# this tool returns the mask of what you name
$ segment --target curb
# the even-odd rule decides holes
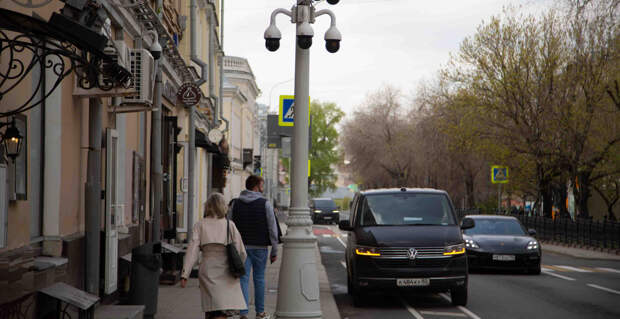
[[[608,253],[589,249],[585,249],[573,247],[556,245],[555,243],[546,241],[541,241],[542,244],[541,247],[543,251],[552,253],[559,254],[581,259],[600,260],[609,260],[620,261],[620,255],[612,253]]]

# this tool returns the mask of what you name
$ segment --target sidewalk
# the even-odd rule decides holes
[[[565,246],[555,244],[547,242],[542,242],[541,246],[544,252],[550,252],[559,254],[566,255],[577,258],[587,259],[608,260],[616,260],[620,261],[620,255],[603,252],[590,249],[586,249],[582,248]]]
[[[163,285],[159,285],[159,295],[156,319],[204,319],[204,314],[201,308],[200,299],[200,295],[198,279],[194,278],[190,278],[185,289],[181,288],[179,284],[173,286]],[[325,269],[322,264],[319,251],[317,246],[316,252],[317,260],[317,267],[319,283],[321,308],[324,319],[340,319],[340,315],[327,276]],[[266,279],[265,306],[266,312],[274,318],[276,307],[278,288],[278,279],[281,260],[281,255],[274,264],[268,264],[265,275]],[[254,318],[255,313],[253,303],[253,299],[251,296],[250,301],[250,307],[249,318]],[[281,223],[283,233],[286,233],[286,225]],[[280,245],[279,252],[282,252],[282,245]],[[253,286],[250,295],[252,296]]]

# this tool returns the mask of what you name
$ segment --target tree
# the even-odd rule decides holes
[[[311,120],[311,143],[311,147],[309,156],[311,164],[310,169],[310,176],[308,180],[310,187],[309,191],[312,197],[318,196],[329,189],[335,189],[337,177],[334,171],[334,166],[341,162],[341,157],[337,149],[339,136],[336,126],[344,116],[344,112],[333,103],[321,103],[317,101],[312,101],[310,110]]]

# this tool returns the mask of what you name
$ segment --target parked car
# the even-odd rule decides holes
[[[331,223],[338,223],[339,219],[339,215],[340,211],[334,200],[330,198],[313,198],[310,202],[311,218],[314,224],[324,222]]]
[[[466,251],[461,229],[467,229],[474,226],[474,219],[469,219],[459,227],[452,203],[447,193],[441,190],[400,188],[396,189],[370,190],[357,193],[352,201],[350,219],[340,221],[339,228],[348,232],[346,256],[348,291],[352,295],[355,306],[362,306],[366,294],[393,291],[408,292],[418,290],[441,291],[450,291],[453,305],[466,305],[468,293],[468,275]]]
[[[534,229],[526,230],[517,218],[511,216],[469,215],[463,219],[469,219],[474,221],[475,227],[465,230],[464,236],[470,269],[480,269],[484,268],[499,269],[510,269],[523,270],[533,274],[541,274],[541,257],[542,253],[540,245],[534,237],[536,233]]]

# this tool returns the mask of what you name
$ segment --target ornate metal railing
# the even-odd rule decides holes
[[[0,103],[5,104],[9,94],[16,94],[17,103],[0,112],[0,118],[14,115],[28,110],[40,104],[47,99],[67,76],[75,72],[78,87],[86,89],[98,88],[104,90],[110,90],[115,87],[130,85],[130,74],[123,74],[124,70],[117,64],[112,62],[110,57],[98,50],[82,46],[67,36],[56,30],[44,21],[5,9],[0,9],[0,56],[2,60],[0,67]],[[15,90],[21,86],[22,90]]]

